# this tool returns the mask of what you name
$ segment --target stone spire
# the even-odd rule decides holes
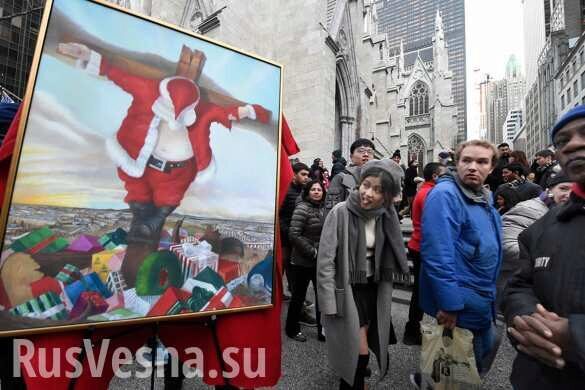
[[[445,75],[448,71],[448,55],[447,44],[445,40],[444,33],[444,29],[443,20],[439,10],[437,10],[435,22],[435,33],[433,39],[433,59],[435,72],[439,74]]]
[[[444,34],[444,29],[443,20],[439,10],[437,8],[437,11],[435,21],[435,32],[434,39],[435,43],[439,43],[443,45],[445,45]]]

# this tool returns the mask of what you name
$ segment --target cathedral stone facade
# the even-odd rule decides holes
[[[300,2],[285,0],[113,0],[112,2],[204,35],[250,53],[276,61],[284,66],[283,91],[283,111],[302,150],[296,157],[308,163],[318,156],[328,162],[334,149],[341,149],[347,159],[351,142],[359,136],[372,139],[380,156],[388,156],[400,148],[403,158],[417,159],[421,165],[434,159],[441,150],[453,148],[457,132],[457,110],[451,93],[452,75],[448,68],[448,57],[441,16],[437,13],[434,39],[429,45],[408,51],[389,48],[385,34],[378,31],[377,14],[378,0],[304,0]]]

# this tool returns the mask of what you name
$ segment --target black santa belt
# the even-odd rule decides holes
[[[186,159],[188,160],[178,161],[170,161],[157,158],[151,155],[148,161],[148,166],[152,168],[165,173],[169,173],[172,169],[185,167],[189,163],[194,159]]]

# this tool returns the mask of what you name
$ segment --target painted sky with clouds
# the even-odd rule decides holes
[[[115,166],[106,154],[104,138],[116,132],[131,101],[131,96],[106,79],[91,76],[54,57],[45,55],[40,65],[15,188],[14,201],[25,204],[124,209],[128,206],[122,201],[125,194],[122,182],[117,178]],[[203,51],[208,58],[203,73],[238,100],[261,104],[274,113],[279,113],[279,69],[274,66],[205,42],[98,5],[79,0],[55,0],[55,6],[93,35],[113,44],[133,51],[154,53],[173,61],[178,58],[182,45]],[[211,143],[217,168],[216,174],[204,183],[193,182],[177,212],[201,216],[272,221],[275,207],[277,155],[276,151],[277,129],[274,124],[274,141],[270,142],[246,128],[246,123],[235,123],[231,131],[216,123],[211,127]]]

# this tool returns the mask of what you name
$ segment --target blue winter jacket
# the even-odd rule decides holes
[[[490,327],[491,323],[495,318],[494,304],[496,292],[496,280],[500,269],[502,257],[501,234],[501,221],[497,210],[492,206],[491,195],[487,189],[477,194],[465,187],[452,175],[445,175],[439,179],[436,186],[429,194],[424,205],[422,221],[421,263],[419,305],[426,313],[434,317],[438,310],[457,313],[457,327],[479,330]]]

